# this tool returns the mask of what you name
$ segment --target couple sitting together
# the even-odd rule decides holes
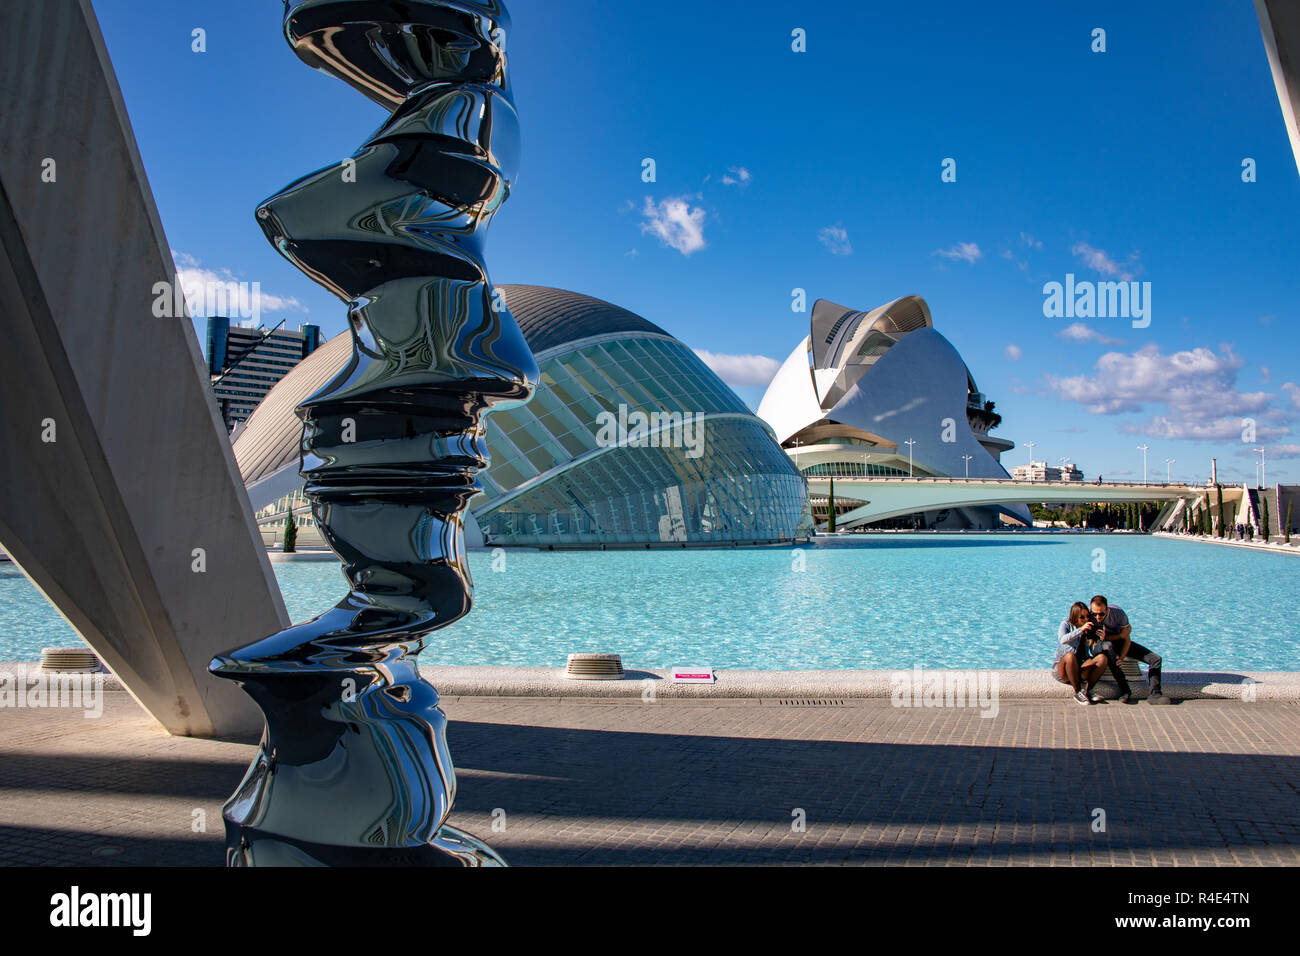
[[[1122,703],[1137,703],[1120,665],[1129,657],[1147,663],[1150,688],[1149,703],[1155,705],[1171,703],[1161,690],[1161,657],[1147,648],[1131,640],[1131,624],[1122,608],[1109,606],[1106,597],[1097,594],[1088,606],[1078,601],[1072,605],[1068,618],[1060,627],[1053,674],[1058,681],[1070,684],[1074,691],[1074,698],[1079,704],[1090,705],[1100,701],[1090,693],[1108,667],[1118,686]]]

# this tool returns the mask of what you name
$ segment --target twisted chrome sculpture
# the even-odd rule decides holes
[[[437,694],[418,674],[414,658],[432,634],[470,611],[472,586],[464,552],[462,516],[487,460],[480,415],[495,403],[527,401],[539,376],[535,361],[513,318],[492,290],[483,260],[484,232],[509,191],[518,160],[518,127],[506,75],[507,12],[496,0],[305,0],[286,7],[284,33],[301,60],[343,80],[393,112],[351,159],[302,178],[263,204],[256,214],[270,242],[303,272],[347,302],[354,349],[349,365],[297,409],[304,423],[301,470],[319,529],[342,560],[351,591],[333,610],[212,661],[211,673],[239,682],[265,713],[267,727],[252,766],[224,809],[229,865],[500,865],[504,862],[485,844],[444,824],[454,800],[455,779]]]

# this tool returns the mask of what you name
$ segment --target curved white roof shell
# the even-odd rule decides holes
[[[829,422],[880,437],[901,448],[910,438],[914,468],[933,475],[964,475],[969,454],[971,477],[1008,477],[1007,473],[972,430],[967,415],[968,395],[977,390],[968,368],[952,344],[934,328],[930,309],[921,297],[909,294],[870,311],[859,311],[825,300],[817,300],[810,316],[810,332],[783,363],[759,404],[758,415],[770,424],[782,445],[820,422]]]

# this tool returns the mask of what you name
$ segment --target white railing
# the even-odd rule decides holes
[[[810,481],[828,481],[830,477],[850,479],[857,482],[897,482],[959,484],[992,484],[1079,489],[1092,488],[1161,488],[1200,489],[1204,487],[1177,482],[1120,482],[1056,481],[1004,478],[980,478],[913,476],[867,476],[844,473],[831,475],[817,474],[804,476]]]

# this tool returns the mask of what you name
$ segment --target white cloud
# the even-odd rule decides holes
[[[742,188],[747,187],[752,180],[752,176],[748,169],[742,166],[730,167],[729,172],[721,177],[721,182],[725,185],[736,185]]]
[[[1282,391],[1286,393],[1290,399],[1292,406],[1300,410],[1300,387],[1292,382],[1286,382],[1281,387]]]
[[[739,355],[715,353],[695,348],[695,354],[727,384],[733,387],[756,386],[767,386],[781,366],[777,360],[765,356],[750,354]]]
[[[972,242],[959,242],[948,249],[937,250],[932,254],[941,256],[953,260],[961,260],[971,264],[983,257],[983,253],[977,244]]]
[[[1094,414],[1111,414],[1141,411],[1147,404],[1164,402],[1188,408],[1202,406],[1213,408],[1220,413],[1227,411],[1259,411],[1266,403],[1268,395],[1259,392],[1245,401],[1235,401],[1229,397],[1239,395],[1231,387],[1243,362],[1230,353],[1217,354],[1204,347],[1165,355],[1153,343],[1129,355],[1116,352],[1106,353],[1096,361],[1096,373],[1067,378],[1049,378],[1049,384],[1061,397],[1084,405]],[[1236,407],[1229,409],[1221,403],[1226,398]]]
[[[1300,445],[1294,444],[1285,444],[1283,445],[1270,446],[1266,450],[1268,457],[1274,459],[1289,459],[1300,458]]]
[[[1074,245],[1071,250],[1072,254],[1082,259],[1092,269],[1104,275],[1118,278],[1123,281],[1131,281],[1141,268],[1137,252],[1133,253],[1122,263],[1117,262],[1102,249],[1095,248],[1083,242]]]
[[[1121,431],[1169,439],[1222,440],[1240,437],[1242,416],[1279,422],[1287,416],[1270,407],[1275,396],[1267,392],[1241,392],[1236,389],[1236,377],[1244,362],[1228,349],[1216,354],[1205,347],[1163,355],[1154,343],[1129,354],[1109,352],[1099,358],[1092,373],[1064,378],[1048,376],[1048,386],[1062,399],[1083,405],[1090,413],[1103,415],[1142,412],[1149,405],[1164,406],[1165,412],[1140,425],[1121,425]],[[1257,432],[1261,439],[1290,433],[1288,428],[1257,424]]]
[[[1014,344],[1008,344],[1003,351],[1004,356],[1007,360],[1015,362],[1020,360],[1023,356],[1023,352],[1021,348]]]
[[[846,229],[839,224],[822,228],[818,233],[818,239],[834,255],[850,255],[853,251]]]
[[[1031,248],[1042,248],[1043,243],[1033,236],[1021,231],[1020,236],[1022,243]]]
[[[1231,442],[1240,441],[1242,430],[1242,417],[1226,417],[1203,421],[1194,421],[1173,419],[1167,416],[1156,416],[1144,423],[1123,425],[1120,429],[1123,433],[1172,440]],[[1257,439],[1261,440],[1290,435],[1290,428],[1257,424]]]
[[[1106,345],[1116,346],[1125,344],[1122,340],[1112,338],[1104,335],[1083,323],[1077,322],[1064,328],[1058,333],[1061,337],[1074,342],[1094,342]]]
[[[196,318],[218,315],[233,317],[260,317],[268,313],[291,311],[307,313],[308,309],[295,297],[275,295],[261,290],[260,282],[249,282],[241,279],[228,268],[213,269],[204,267],[197,258],[187,253],[173,250],[172,254],[177,278],[191,316]]]
[[[656,204],[651,197],[646,197],[642,211],[643,221],[641,227],[643,233],[652,234],[666,245],[688,256],[706,247],[703,231],[706,214],[703,208],[690,206],[690,197],[669,197]]]

